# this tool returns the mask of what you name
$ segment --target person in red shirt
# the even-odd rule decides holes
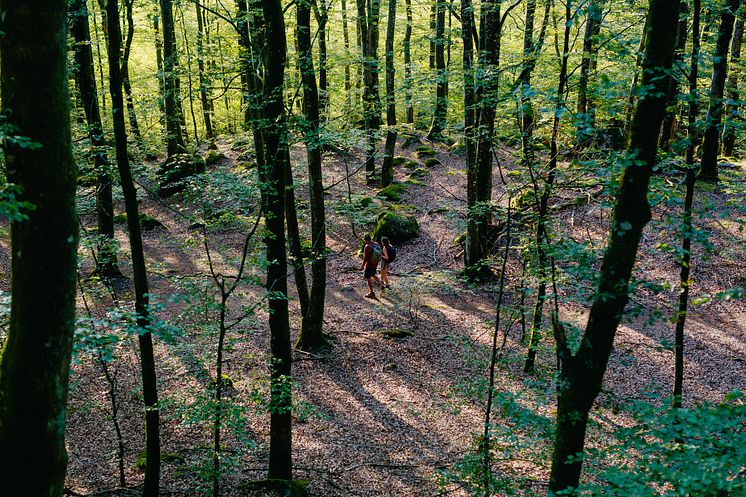
[[[379,288],[383,289],[383,286],[377,274],[378,263],[380,262],[382,250],[379,244],[373,241],[369,235],[365,235],[364,239],[365,243],[363,251],[363,262],[361,266],[361,270],[364,270],[364,278],[366,279],[369,289],[369,293],[365,296],[366,298],[377,299],[373,285],[373,279],[378,284]]]

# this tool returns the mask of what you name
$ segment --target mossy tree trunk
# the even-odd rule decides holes
[[[467,220],[467,236],[465,241],[464,262],[466,267],[472,266],[482,259],[479,224],[474,210],[477,203],[476,144],[476,100],[475,89],[474,32],[475,28],[474,9],[472,0],[461,0],[462,34],[463,48],[464,102],[464,134],[465,156],[467,171],[467,205],[470,210]]]
[[[732,36],[736,11],[741,4],[740,0],[727,0],[722,8],[712,67],[712,76],[710,90],[710,100],[705,125],[704,137],[702,145],[701,164],[698,176],[701,180],[713,182],[718,181],[718,156],[720,149],[720,139],[724,102],[723,98],[728,67],[727,60],[729,47]]]
[[[689,76],[683,74],[679,75],[674,71],[668,91],[667,102],[667,106],[662,125],[660,141],[660,146],[661,150],[668,151],[670,150],[671,141],[674,135],[674,126],[678,112],[679,90],[679,80]],[[686,46],[688,34],[687,18],[688,16],[688,7],[686,3],[682,1],[681,6],[677,39],[676,52],[676,58],[678,63],[673,66],[683,66],[683,56]]]
[[[25,137],[40,147],[23,147],[8,139],[3,145],[8,180],[23,189],[18,200],[30,203],[35,207],[27,211],[28,219],[11,222],[11,310],[9,330],[0,359],[0,481],[3,497],[57,497],[62,496],[67,460],[64,438],[69,370],[75,322],[75,302],[78,232],[75,198],[77,172],[72,153],[69,118],[69,98],[67,82],[67,2],[63,0],[1,0],[0,37],[0,86],[3,114],[18,135]]]
[[[557,380],[557,407],[555,433],[548,495],[575,495],[581,476],[586,428],[591,407],[601,389],[616,331],[629,297],[629,283],[643,229],[650,219],[650,209],[647,197],[649,182],[656,156],[660,128],[666,105],[666,93],[676,40],[678,16],[670,14],[679,11],[679,0],[651,0],[648,16],[648,36],[644,54],[642,85],[651,89],[639,98],[632,124],[628,152],[635,155],[634,166],[623,169],[614,207],[609,239],[598,276],[587,324],[576,352],[572,352],[561,323],[553,322],[559,365],[559,376]]]
[[[406,116],[405,120],[407,124],[414,124],[414,112],[412,92],[413,84],[411,54],[411,40],[413,20],[412,7],[412,0],[405,0],[406,12],[406,24],[403,42],[404,74],[405,102],[405,112]]]
[[[107,0],[107,12],[110,96],[111,96],[116,158],[124,200],[129,236],[135,294],[135,309],[137,314],[138,338],[145,410],[146,467],[143,488],[143,497],[159,497],[160,464],[160,445],[158,395],[152,334],[148,331],[152,323],[149,311],[149,292],[136,191],[130,167],[127,148],[127,137],[124,116],[124,100],[122,91],[121,52],[121,31],[118,13],[118,0]]]
[[[112,183],[109,160],[105,149],[107,145],[103,129],[97,93],[87,5],[86,0],[74,0],[69,7],[69,14],[71,30],[74,39],[75,63],[74,72],[86,118],[89,137],[93,151],[94,167],[96,178],[96,205],[98,234],[104,238],[98,246],[97,273],[103,278],[107,279],[122,276],[118,266],[114,235]]]
[[[212,101],[208,94],[209,91],[208,87],[209,83],[205,70],[205,59],[206,57],[204,48],[205,34],[204,30],[205,10],[197,3],[195,3],[197,22],[197,56],[198,72],[199,90],[206,138],[211,144],[214,137],[212,118],[213,108]]]
[[[377,136],[377,132],[380,127],[381,104],[379,93],[379,66],[377,54],[379,35],[380,0],[357,0],[358,19],[357,23],[361,37],[363,61],[363,109],[364,123],[367,136],[366,167],[367,183],[373,182],[375,177],[375,156]]]
[[[324,193],[321,150],[323,146],[319,132],[321,116],[319,93],[316,83],[313,61],[311,32],[310,27],[310,0],[300,0],[297,5],[297,43],[299,55],[299,65],[303,89],[303,107],[305,116],[304,127],[304,138],[307,154],[310,188],[311,237],[312,245],[311,272],[312,281],[308,309],[302,316],[300,332],[296,346],[302,350],[315,350],[327,345],[327,339],[323,332],[323,323],[326,283],[326,239]]]
[[[264,91],[266,127],[264,131],[265,139],[265,175],[266,228],[268,235],[265,239],[268,263],[266,284],[268,292],[271,364],[270,369],[270,439],[268,479],[292,480],[292,425],[291,410],[292,406],[291,349],[287,294],[287,257],[285,243],[284,214],[284,202],[287,165],[287,134],[283,101],[283,89],[286,58],[286,35],[281,2],[277,0],[264,0],[262,4],[266,41],[264,52]]]
[[[576,143],[580,147],[585,146],[595,133],[595,103],[589,88],[589,83],[591,79],[591,74],[594,68],[598,51],[597,39],[599,35],[603,16],[603,0],[591,0],[587,7],[586,14],[586,21],[583,40],[583,48],[578,85],[578,92],[577,111],[579,122]]]

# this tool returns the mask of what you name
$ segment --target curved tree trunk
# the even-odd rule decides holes
[[[137,326],[143,333],[138,333],[145,411],[146,468],[143,489],[143,497],[159,497],[160,459],[159,412],[158,406],[157,385],[152,337],[148,330],[151,324],[149,309],[149,292],[136,192],[131,172],[127,149],[127,138],[124,117],[124,101],[122,91],[122,76],[120,64],[121,42],[121,30],[119,21],[117,0],[107,0],[109,75],[116,157],[127,217],[135,294],[135,309],[137,313]]]
[[[718,178],[717,160],[720,149],[720,134],[724,102],[723,98],[727,73],[727,58],[729,46],[732,37],[735,15],[741,0],[727,0],[720,16],[720,22],[712,66],[712,77],[710,89],[710,100],[705,125],[704,139],[702,146],[701,165],[698,178],[705,181],[717,182]]]
[[[643,66],[642,85],[652,88],[638,102],[632,125],[628,152],[636,156],[635,166],[624,169],[615,203],[608,244],[604,254],[586,327],[576,353],[572,352],[561,323],[553,319],[559,366],[559,376],[557,380],[557,413],[549,487],[549,495],[576,495],[582,468],[586,427],[591,407],[601,389],[616,331],[628,300],[629,283],[643,229],[651,217],[647,196],[649,182],[656,156],[660,128],[666,105],[666,93],[675,46],[678,17],[670,13],[679,11],[679,0],[651,0],[647,24],[649,29]]]
[[[11,310],[9,330],[0,359],[0,478],[3,497],[59,497],[63,491],[67,457],[64,440],[69,368],[75,323],[75,302],[78,232],[75,198],[77,172],[71,146],[66,58],[66,1],[60,0],[1,0],[0,30],[3,34],[0,44],[0,87],[3,113],[19,134],[40,145],[36,148],[23,147],[9,139],[3,142],[8,181],[23,188],[18,200],[31,203],[35,208],[27,211],[28,219],[11,221]]]

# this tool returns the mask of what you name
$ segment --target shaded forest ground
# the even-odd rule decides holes
[[[475,287],[460,279],[460,249],[452,240],[464,230],[465,174],[463,159],[434,144],[440,163],[415,177],[424,184],[408,184],[399,208],[415,214],[422,230],[419,238],[400,247],[394,268],[393,285],[378,302],[367,300],[357,252],[365,226],[386,203],[380,199],[355,211],[345,207],[351,193],[353,202],[377,192],[365,185],[360,154],[326,153],[324,163],[328,215],[329,277],[327,290],[326,331],[334,337],[334,346],[324,355],[295,354],[298,408],[294,426],[296,476],[309,479],[312,496],[408,496],[465,495],[456,485],[438,486],[437,473],[451,470],[473,445],[474,435],[482,430],[486,363],[494,331],[495,284]],[[142,189],[141,210],[165,225],[144,233],[153,298],[162,304],[157,313],[164,321],[182,329],[170,342],[156,340],[163,423],[163,451],[169,455],[163,470],[163,495],[197,495],[207,484],[201,472],[210,460],[209,404],[205,399],[213,373],[215,310],[204,303],[215,287],[202,283],[209,264],[193,221],[177,213],[189,203],[178,197],[164,202]],[[641,286],[632,298],[639,315],[626,319],[618,334],[604,389],[596,405],[590,437],[593,446],[604,442],[614,427],[632,422],[624,402],[655,396],[665,399],[672,386],[673,354],[664,344],[673,340],[673,325],[668,321],[677,293],[678,270],[673,255],[653,248],[678,244],[676,233],[662,227],[677,208],[659,205],[645,234],[637,276],[671,284],[671,290]],[[497,377],[498,402],[493,420],[506,444],[522,454],[496,470],[524,478],[523,488],[542,489],[547,479],[554,403],[552,377],[555,359],[549,338],[541,346],[537,373],[531,377],[521,372],[521,323],[512,315],[502,319],[509,327]],[[225,479],[224,495],[244,495],[234,484],[264,475],[267,454],[268,420],[260,405],[266,385],[267,316],[260,306],[257,314],[232,330],[225,366],[231,381],[225,464],[233,465]],[[732,299],[694,306],[687,322],[685,403],[720,400],[731,389],[746,390],[746,304]],[[80,352],[73,370],[67,439],[70,458],[67,487],[83,495],[117,487],[116,448],[107,383],[95,355]],[[744,283],[744,241],[736,223],[712,213],[736,210],[743,200],[722,188],[698,192],[696,224],[710,232],[710,249],[695,248],[693,299]],[[137,341],[130,338],[115,346],[116,359],[107,366],[116,377],[128,486],[142,481],[137,458],[143,444]],[[600,250],[608,227],[609,198],[590,187],[558,192],[555,228],[559,237],[586,242]],[[211,240],[215,269],[230,274],[246,230],[224,230]],[[97,318],[104,319],[111,299],[96,281],[85,283],[87,303]],[[303,149],[294,149],[300,222],[308,223]],[[508,307],[518,307],[521,265],[514,252],[507,271]],[[227,141],[218,143],[226,157],[209,170],[233,171],[245,157]],[[260,301],[262,289],[257,285],[243,289],[233,309]],[[583,325],[584,305],[563,303],[562,318]],[[513,151],[504,147],[497,152],[504,177],[510,178]],[[2,236],[2,286],[8,290],[8,237]],[[495,174],[493,198],[507,202],[500,174]],[[291,314],[294,337],[298,327],[298,310],[291,282]],[[88,249],[81,248],[82,276],[89,274],[92,263]],[[410,338],[386,338],[384,331],[412,330]],[[582,297],[583,286],[564,285],[559,291]],[[395,179],[405,181],[414,170],[398,165]],[[418,161],[415,145],[396,153]],[[744,169],[725,170],[726,176],[743,178]],[[95,227],[94,217],[82,216],[83,226]],[[124,273],[130,273],[125,251],[120,256]],[[126,235],[119,224],[118,241],[126,248]],[[586,195],[589,201],[573,205],[576,197]],[[526,300],[527,309],[533,304],[531,292]]]

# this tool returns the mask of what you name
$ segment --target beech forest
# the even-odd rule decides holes
[[[746,497],[746,74],[742,51],[746,6],[741,0],[0,0],[0,497]]]

